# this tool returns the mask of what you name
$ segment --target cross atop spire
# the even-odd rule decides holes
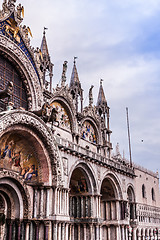
[[[100,85],[98,97],[97,104],[97,106],[104,104],[102,105],[107,105],[107,103],[103,88],[102,84],[103,80],[104,79],[100,79]]]
[[[76,112],[78,112],[78,99],[80,96],[81,107],[81,111],[82,113],[83,105],[83,91],[81,87],[81,83],[80,83],[78,74],[76,66],[76,61],[77,57],[74,57],[72,75],[71,74],[70,87],[70,91],[72,95],[73,100],[76,107]]]
[[[49,56],[49,53],[47,43],[45,34],[47,29],[49,28],[44,27],[43,36],[41,45],[41,49],[40,47],[43,57],[45,56]]]
[[[78,74],[76,66],[76,59],[79,57],[74,57],[74,62],[72,63],[74,63],[71,77],[70,86],[70,87],[75,86],[80,86],[80,83]]]

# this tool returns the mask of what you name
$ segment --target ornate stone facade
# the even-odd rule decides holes
[[[51,83],[53,66],[49,55],[45,32],[43,36],[41,47],[34,50],[30,45],[29,37],[30,29],[22,25],[24,8],[20,4],[16,7],[16,1],[4,0],[0,16],[0,91],[4,90],[1,83],[5,84],[11,80],[6,77],[8,72],[14,70],[20,78],[14,79],[13,88],[15,84],[24,84],[27,98],[28,108],[23,109],[21,100],[24,96],[15,90],[7,94],[14,95],[13,103],[6,99],[0,99],[0,239],[7,240],[33,239],[58,240],[77,240],[81,239],[102,240],[156,240],[160,239],[160,210],[159,179],[158,174],[129,163],[120,153],[118,145],[114,155],[110,138],[111,132],[109,122],[109,109],[101,82],[96,106],[93,106],[93,100],[92,85],[89,91],[89,104],[83,109],[83,92],[79,78],[75,58],[71,78],[70,86],[66,85],[67,60],[64,62],[62,76],[60,85],[53,89]],[[50,75],[50,82],[47,83],[45,76],[47,70]],[[5,66],[5,75],[3,71],[5,59],[12,64]],[[78,98],[82,104],[79,110]],[[50,83],[50,90],[46,87]]]

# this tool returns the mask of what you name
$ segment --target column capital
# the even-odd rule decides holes
[[[44,224],[46,227],[49,226],[51,221],[47,220],[44,220]]]

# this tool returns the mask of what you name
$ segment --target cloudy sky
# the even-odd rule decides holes
[[[103,85],[110,110],[110,121],[112,133],[112,141],[114,150],[117,142],[119,143],[121,153],[125,152],[125,156],[129,159],[126,120],[126,107],[129,107],[129,113],[132,148],[132,157],[134,162],[155,171],[160,168],[160,72],[160,0],[80,0],[18,0],[17,3],[21,2],[25,8],[25,13],[24,24],[30,26],[33,36],[32,43],[33,47],[40,46],[42,37],[43,27],[48,27],[47,34],[47,40],[50,53],[54,66],[54,87],[59,81],[61,76],[63,61],[68,60],[68,70],[67,75],[69,83],[72,69],[74,56],[78,56],[77,65],[80,79],[84,93],[85,104],[88,105],[88,90],[92,83],[94,86],[94,101],[96,104],[100,78],[104,79]]]

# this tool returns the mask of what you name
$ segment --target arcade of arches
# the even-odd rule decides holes
[[[131,163],[120,153],[118,143],[114,153],[111,141],[110,111],[101,80],[97,100],[93,94],[93,84],[88,90],[88,105],[83,98],[83,91],[77,68],[76,58],[75,56],[69,85],[66,73],[67,69],[67,61],[64,61],[61,78],[55,88],[52,87],[53,68],[46,37],[46,28],[44,28],[41,47],[34,49],[30,44],[30,28],[22,25],[24,9],[21,4],[16,5],[16,0],[4,0],[0,12],[0,239],[5,240],[140,240],[160,240],[160,207],[159,178],[158,174]],[[96,107],[92,102],[97,102]]]

